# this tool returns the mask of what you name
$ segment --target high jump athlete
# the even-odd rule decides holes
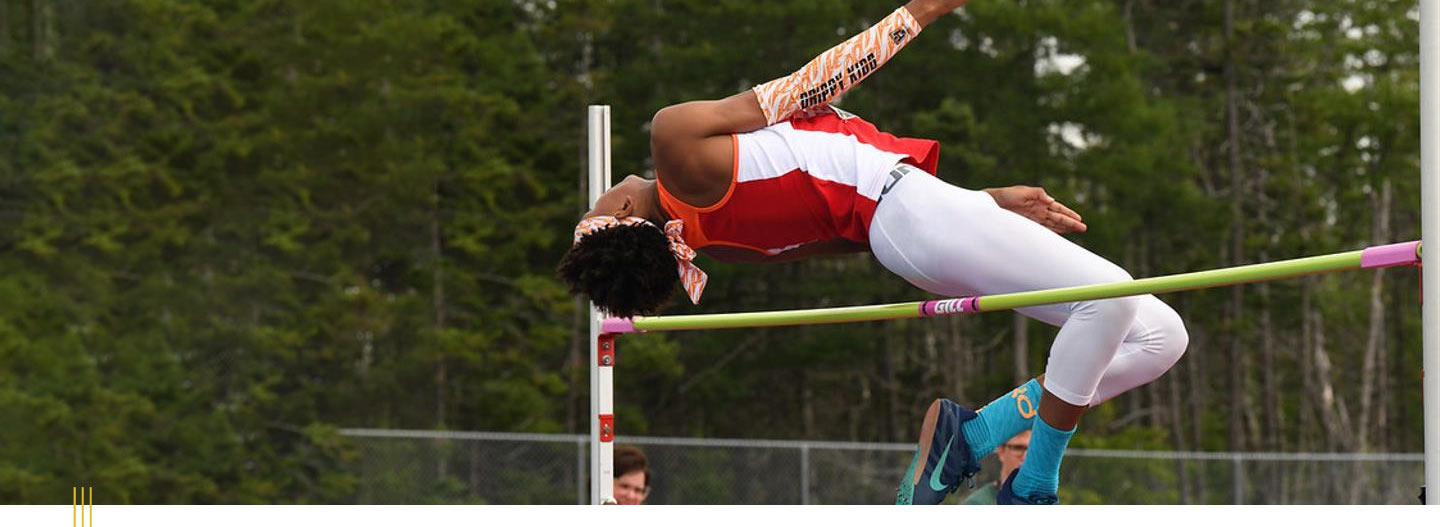
[[[721,262],[774,262],[870,250],[884,267],[924,290],[944,296],[988,295],[1129,280],[1127,271],[1058,235],[1087,229],[1080,216],[1036,187],[1019,186],[972,191],[935,178],[939,144],[932,140],[896,137],[828,104],[876,70],[935,19],[962,6],[967,0],[912,0],[865,31],[827,51],[793,73],[721,100],[687,102],[660,109],[651,122],[651,151],[657,179],[631,176],[602,195],[580,222],[558,272],[575,293],[586,295],[601,309],[616,317],[655,314],[680,284],[697,303],[707,277],[692,263],[696,250]],[[916,453],[897,490],[897,503],[938,503],[979,470],[979,461],[1004,440],[1027,428],[1034,432],[1024,464],[1004,482],[996,500],[1001,503],[1057,503],[1058,466],[1084,409],[1158,378],[1181,357],[1189,339],[1179,315],[1152,294],[1018,309],[1027,316],[1059,327],[1044,374],[1002,395],[976,413],[946,399],[935,400],[924,414]]]

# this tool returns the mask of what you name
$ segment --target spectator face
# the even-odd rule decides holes
[[[1025,458],[1030,440],[1031,433],[1027,430],[1011,438],[996,449],[997,456],[1001,463],[1002,468],[1001,479],[1008,475],[1009,471],[1013,470],[1019,467]]]
[[[649,489],[646,485],[644,472],[638,470],[629,472],[615,478],[613,490],[616,501],[621,505],[638,505],[643,503],[647,496]]]

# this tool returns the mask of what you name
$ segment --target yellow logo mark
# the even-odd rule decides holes
[[[1036,414],[1036,409],[1034,403],[1026,394],[1026,388],[1022,386],[1013,390],[1010,396],[1016,400],[1017,410],[1023,418],[1028,419],[1033,418]]]
[[[89,519],[89,526],[93,527],[93,487],[72,487],[72,527],[83,527],[87,526],[86,520]]]

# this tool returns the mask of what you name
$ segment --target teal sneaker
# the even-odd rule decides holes
[[[918,447],[914,457],[897,489],[896,504],[938,504],[957,489],[962,482],[970,481],[980,469],[980,463],[970,455],[970,448],[960,427],[963,422],[976,418],[977,414],[947,399],[937,399],[927,411],[922,426]]]

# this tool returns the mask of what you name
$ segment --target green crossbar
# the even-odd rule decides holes
[[[639,317],[632,319],[607,319],[602,326],[603,332],[667,331],[826,324],[905,319],[999,310],[1090,300],[1201,289],[1351,270],[1419,264],[1420,260],[1419,242],[1407,242],[1334,254],[1120,282],[1014,293],[890,304],[795,310],[716,314]]]

